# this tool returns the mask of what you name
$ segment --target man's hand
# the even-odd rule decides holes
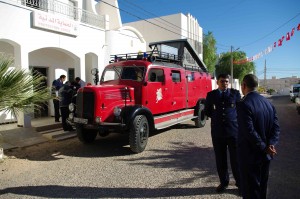
[[[276,155],[277,153],[277,152],[274,145],[269,145],[266,149],[266,153],[272,156]]]

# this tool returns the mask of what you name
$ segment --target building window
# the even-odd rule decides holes
[[[75,79],[75,69],[73,68],[69,68],[68,71],[68,80],[70,81],[74,81]]]
[[[26,6],[38,9],[39,7],[40,9],[40,0],[26,0]]]

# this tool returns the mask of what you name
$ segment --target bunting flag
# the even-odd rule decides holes
[[[243,64],[248,62],[252,62],[258,59],[271,52],[277,47],[279,47],[283,45],[284,40],[288,41],[292,39],[290,38],[293,37],[295,33],[295,28],[296,27],[292,28],[291,32],[287,32],[285,36],[282,36],[282,37],[278,39],[278,41],[273,43],[273,45],[271,45],[268,47],[263,51],[249,58],[241,59],[242,60],[237,60],[232,63],[237,64]],[[300,31],[300,22],[297,27],[297,31]]]
[[[292,28],[291,35],[292,37],[294,34],[295,28]]]
[[[286,41],[290,40],[290,34],[289,31],[286,35]]]
[[[282,44],[283,40],[281,39],[279,39],[278,42],[278,46],[282,46]]]

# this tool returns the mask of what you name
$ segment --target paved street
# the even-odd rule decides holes
[[[210,135],[210,120],[204,128],[196,129],[191,121],[162,131],[155,132],[150,138],[145,152],[138,154],[132,154],[129,149],[127,137],[116,134],[111,135],[105,138],[99,138],[91,145],[83,145],[76,138],[60,142],[51,142],[21,149],[15,149],[5,153],[9,158],[0,164],[0,198],[39,198],[43,197],[50,198],[239,198],[232,177],[229,188],[225,194],[215,194],[215,187],[219,184],[215,166],[215,162]],[[272,199],[297,198],[300,194],[299,184],[300,166],[299,146],[300,138],[299,121],[300,117],[297,113],[295,104],[291,103],[288,97],[275,97],[271,99],[277,108],[282,131],[278,148],[278,155],[271,165],[270,182],[268,197]]]

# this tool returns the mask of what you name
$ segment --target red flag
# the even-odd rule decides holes
[[[275,49],[276,45],[276,43],[275,41],[273,46],[274,46]]]
[[[298,32],[300,29],[300,24],[299,22],[297,29]]]
[[[278,46],[282,46],[282,39],[279,39],[278,42]]]
[[[286,35],[286,41],[290,40],[290,34],[289,31]]]
[[[292,37],[294,34],[295,28],[292,28],[291,35]]]

